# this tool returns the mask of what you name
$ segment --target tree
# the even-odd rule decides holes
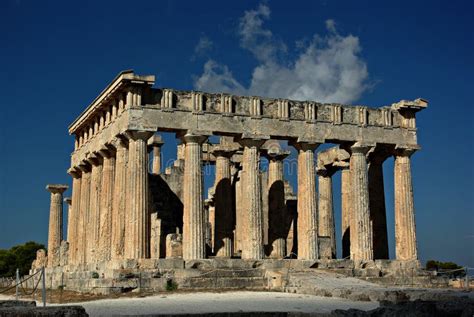
[[[429,270],[435,270],[440,274],[444,274],[452,278],[465,276],[465,271],[464,271],[462,266],[460,266],[453,262],[442,262],[433,260],[429,260],[426,264],[426,269]]]
[[[21,276],[28,274],[30,268],[33,261],[36,257],[36,252],[40,249],[44,249],[44,245],[31,241],[24,244],[15,246],[8,250],[4,250],[0,249],[0,277],[11,277],[15,276],[16,269],[18,268]]]

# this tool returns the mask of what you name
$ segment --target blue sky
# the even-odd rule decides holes
[[[7,1],[0,2],[1,47],[0,52],[0,167],[0,249],[30,240],[46,242],[49,202],[49,195],[45,188],[46,183],[71,183],[66,173],[74,140],[67,132],[67,127],[119,71],[132,68],[139,74],[156,74],[158,86],[180,89],[227,90],[236,92],[287,97],[307,97],[320,101],[336,101],[382,107],[402,99],[427,98],[430,108],[418,114],[419,142],[422,148],[412,159],[419,252],[421,259],[449,260],[474,267],[474,170],[472,159],[474,153],[472,95],[473,85],[474,7],[472,1],[292,1],[290,7],[287,1],[134,1]],[[393,240],[393,160],[389,159],[384,165],[389,236]],[[167,157],[174,156],[171,136],[167,136],[168,145],[163,148]],[[335,178],[335,198],[339,193],[340,179]],[[339,202],[336,202],[336,222],[340,222]],[[294,183],[295,177],[289,174],[290,181]]]

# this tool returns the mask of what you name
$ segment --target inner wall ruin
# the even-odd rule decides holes
[[[72,196],[68,203],[67,240],[62,236],[62,201],[67,185],[47,185],[51,194],[51,203],[47,260],[42,252],[41,259],[48,267],[79,268],[95,263],[116,263],[127,260],[181,258],[185,261],[212,258],[253,260],[294,258],[298,260],[319,261],[335,259],[336,253],[332,176],[340,171],[342,182],[342,254],[356,263],[389,258],[382,164],[389,157],[394,156],[396,261],[418,261],[410,157],[419,147],[417,142],[416,113],[428,106],[426,100],[402,101],[378,108],[278,99],[153,88],[155,77],[138,75],[131,71],[123,71],[115,78],[69,127],[69,133],[75,137],[75,147],[71,156]],[[284,177],[283,164],[289,153],[280,147],[279,140],[285,140],[297,150],[297,173],[298,191],[294,192]],[[182,142],[177,148],[177,161],[162,171],[161,154],[162,140],[158,132],[173,132]],[[204,193],[202,169],[204,163],[215,164],[215,181],[208,193]],[[261,172],[259,165],[261,156],[268,158],[268,172]],[[339,145],[319,152],[318,147],[326,142]],[[220,136],[218,144],[207,143],[209,136]]]

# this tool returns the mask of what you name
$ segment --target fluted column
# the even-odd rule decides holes
[[[71,233],[73,224],[72,213],[73,215],[72,204],[72,198],[70,197],[66,197],[63,200],[65,204],[66,202],[67,208],[67,236],[66,240],[69,244],[70,239],[72,239]]]
[[[287,254],[286,240],[289,228],[287,228],[287,210],[285,202],[285,191],[283,165],[283,161],[289,154],[289,152],[279,150],[273,151],[267,151],[263,153],[269,161],[268,168],[268,181],[267,185],[268,197],[268,209],[269,219],[268,242],[271,247],[270,258],[284,258]]]
[[[59,185],[53,184],[51,185],[47,185],[46,188],[51,194],[50,209],[49,223],[48,240],[48,267],[58,266],[60,258],[59,251],[60,246],[63,236],[62,221],[63,223],[63,192],[68,189],[68,185]]]
[[[350,227],[352,211],[351,194],[351,177],[349,165],[341,170],[341,209],[342,243],[342,259],[350,257],[351,241],[354,241],[355,237],[352,237],[351,227]]]
[[[317,196],[315,180],[315,157],[314,152],[320,143],[311,143],[299,142],[293,144],[298,151],[298,192],[297,211],[298,215],[297,222],[298,259],[311,260],[318,259],[319,255],[318,244],[318,227],[317,204]]]
[[[417,248],[414,205],[410,158],[415,150],[409,149],[397,149],[395,156],[394,172],[395,208],[395,238],[396,260],[417,260]]]
[[[370,159],[370,163],[368,168],[369,190],[370,216],[373,228],[373,245],[374,259],[389,259],[388,237],[386,217],[385,196],[384,188],[383,167],[383,162],[386,158],[382,156],[372,156]]]
[[[235,188],[235,227],[236,225],[235,232],[235,248],[236,254],[238,251],[242,251],[244,235],[243,231],[245,220],[243,206],[242,191],[243,193],[242,184],[242,170],[240,170],[236,173]]]
[[[151,173],[156,175],[160,174],[161,168],[161,147],[164,143],[160,135],[154,135],[148,140],[148,144],[149,150],[153,152],[152,165]]]
[[[256,139],[243,139],[239,141],[244,147],[242,162],[242,178],[242,198],[244,199],[243,212],[245,219],[245,225],[242,232],[243,236],[242,259],[263,259],[264,255],[263,234],[263,217],[261,189],[259,170],[259,160],[260,162],[259,150],[265,141]]]
[[[183,195],[184,199],[183,220],[183,257],[185,260],[198,259],[202,259],[206,257],[205,246],[205,240],[204,229],[205,231],[203,196],[202,161],[202,143],[208,138],[205,136],[187,133],[183,138],[185,145],[185,159],[184,174]]]
[[[128,148],[127,144],[121,139],[115,139],[112,145],[116,148],[115,155],[115,165],[114,186],[112,212],[112,221],[111,254],[111,259],[122,259],[124,256],[125,240],[130,238],[126,236],[125,228],[126,220],[126,197]]]
[[[367,162],[366,155],[369,150],[369,147],[356,143],[351,148],[350,168],[351,172],[352,199],[353,209],[353,219],[351,219],[351,233],[355,228],[355,244],[351,239],[351,258],[355,260],[373,260],[372,225],[370,220],[369,199],[369,190],[368,183]]]
[[[332,190],[332,172],[325,169],[318,171],[319,198],[318,205],[318,235],[322,237],[329,237],[331,242],[331,250],[332,258],[336,258],[335,224],[334,221],[333,197]]]
[[[80,207],[80,211],[78,215],[77,234],[77,264],[82,264],[87,263],[87,243],[89,234],[87,217],[89,213],[90,203],[90,191],[91,171],[91,167],[88,163],[84,163],[79,166],[82,172],[81,185]]]
[[[214,196],[215,202],[214,225],[214,251],[217,257],[231,257],[233,253],[232,240],[233,242],[233,219],[231,176],[231,169],[230,158],[234,152],[220,149],[217,149],[212,152],[216,158],[215,181],[215,194]]]
[[[126,131],[129,138],[129,153],[127,186],[128,192],[127,197],[128,205],[127,211],[130,215],[130,220],[126,225],[126,240],[128,240],[126,244],[126,257],[132,259],[149,258],[150,222],[150,217],[148,211],[148,179],[147,156],[147,141],[154,133],[145,131]]]
[[[99,240],[98,247],[99,251],[97,261],[111,260],[112,218],[113,194],[115,166],[115,157],[113,151],[106,149],[99,151],[103,158],[103,162],[100,197]]]
[[[88,233],[86,237],[87,245],[87,263],[97,262],[98,255],[100,224],[100,208],[102,167],[102,158],[97,155],[93,154],[87,159],[91,166],[90,194],[89,207],[87,218]]]
[[[78,235],[78,228],[80,209],[81,192],[82,174],[79,168],[73,168],[68,171],[73,178],[72,189],[72,197],[71,206],[69,210],[68,217],[68,227],[67,240],[69,243],[69,257],[68,262],[74,265],[78,263],[77,255]]]

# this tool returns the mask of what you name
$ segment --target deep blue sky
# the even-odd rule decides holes
[[[102,1],[7,1],[0,2],[0,154],[0,249],[30,240],[46,242],[49,204],[49,195],[45,188],[46,183],[70,183],[70,178],[66,173],[74,140],[67,132],[67,127],[119,71],[132,68],[139,74],[156,74],[157,85],[192,90],[195,78],[202,74],[204,63],[210,58],[229,67],[237,80],[248,87],[251,77],[251,72],[258,63],[248,50],[242,49],[238,34],[239,22],[245,11],[256,9],[260,3],[248,1]],[[316,34],[327,36],[325,21],[332,18],[339,34],[357,36],[361,49],[357,56],[367,65],[368,76],[366,83],[372,86],[352,103],[379,106],[405,99],[425,98],[429,100],[429,108],[418,115],[419,139],[422,149],[412,158],[418,240],[421,259],[449,260],[474,267],[474,184],[473,101],[474,10],[472,1],[372,1],[292,1],[290,8],[287,1],[266,1],[272,15],[265,22],[265,27],[290,48],[300,39],[310,39]],[[390,239],[393,240],[393,159],[385,164],[385,180]],[[204,52],[194,50],[203,37],[213,42]],[[290,49],[287,54],[288,61],[298,52]],[[172,145],[165,147],[166,155],[171,156]],[[336,202],[336,217],[339,225],[339,204]],[[336,179],[335,196],[340,182]]]

